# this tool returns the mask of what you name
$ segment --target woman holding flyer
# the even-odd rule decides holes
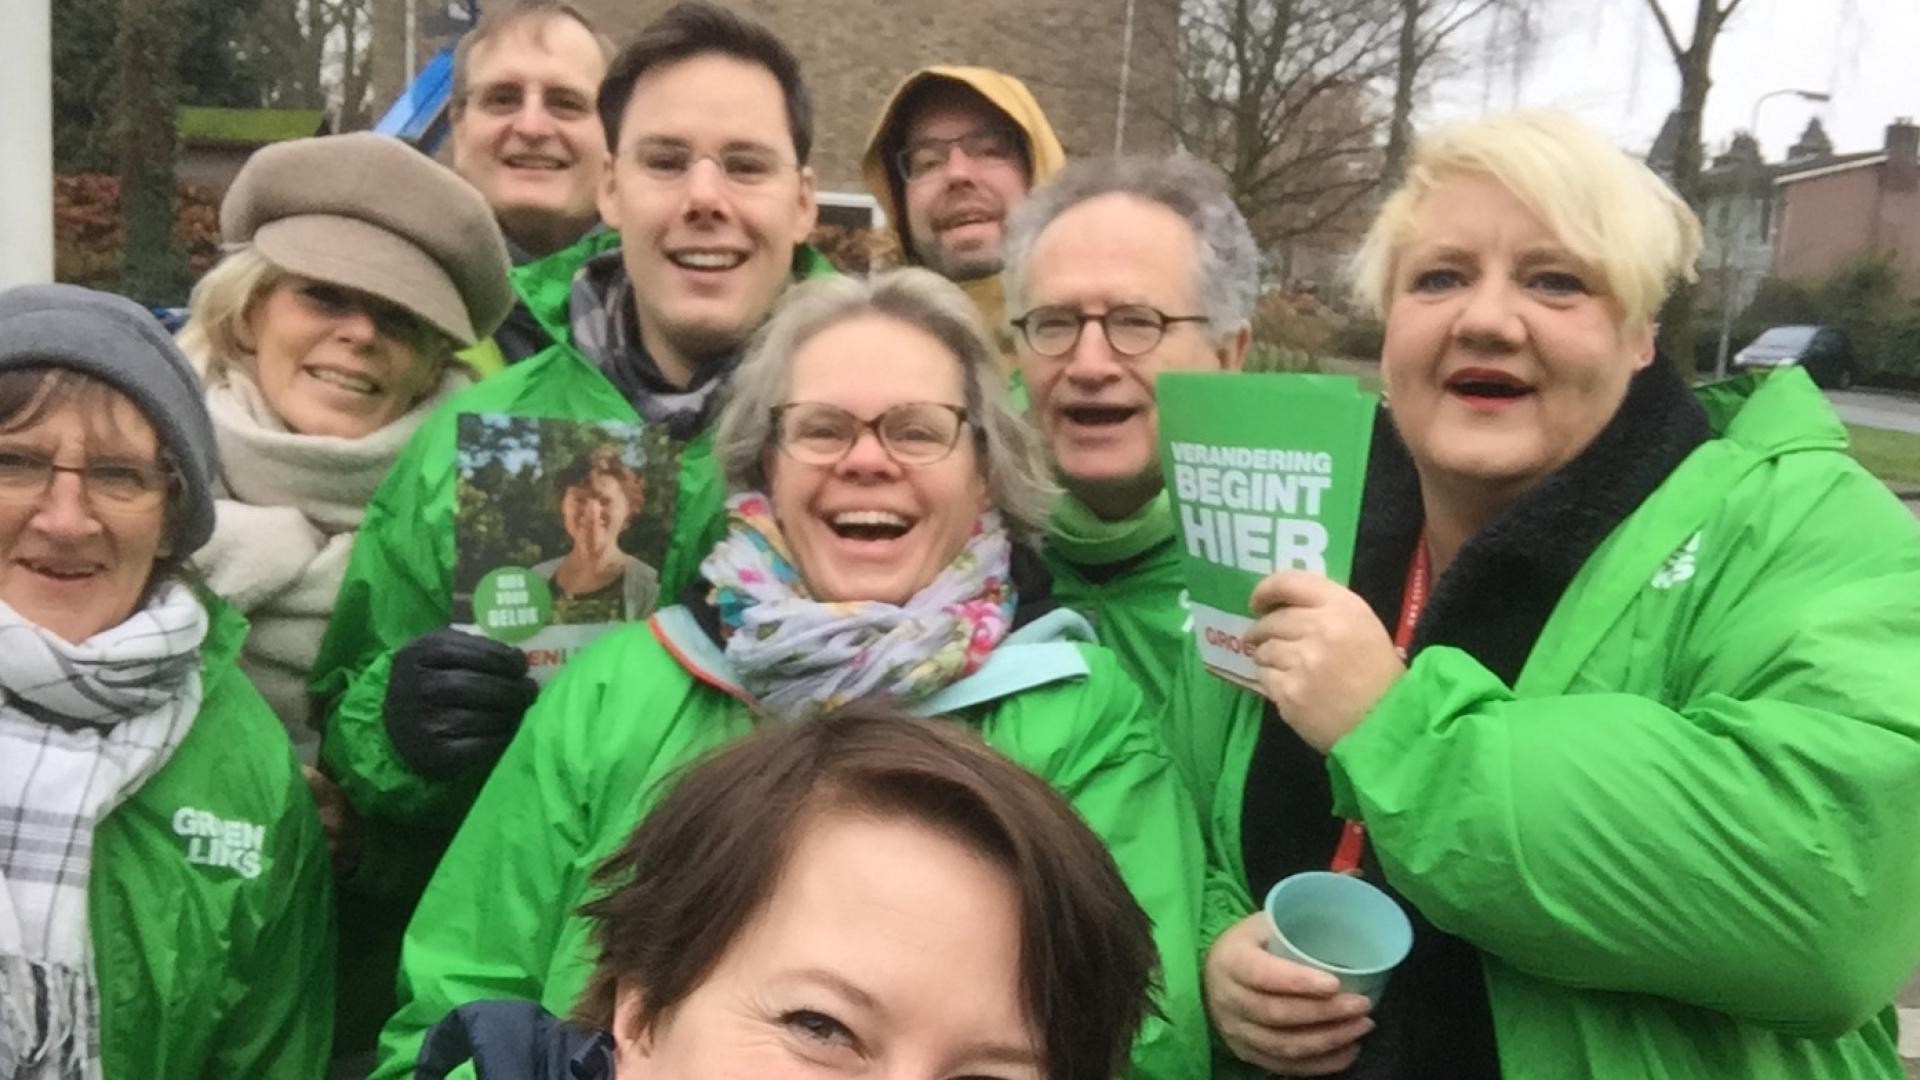
[[[1198,987],[1196,937],[1203,860],[1196,814],[1138,691],[1077,615],[1054,604],[1030,541],[1044,526],[1050,496],[1036,436],[1009,407],[996,352],[963,292],[931,272],[911,268],[866,280],[838,279],[799,286],[763,330],[737,373],[715,447],[732,490],[730,531],[701,566],[703,581],[647,623],[619,627],[570,661],[537,700],[439,868],[407,933],[401,983],[410,995],[383,1034],[381,1077],[407,1076],[425,1031],[454,1007],[479,998],[518,996],[567,1013],[589,977],[588,922],[577,913],[594,867],[615,851],[658,799],[664,776],[765,723],[805,722],[847,701],[889,701],[919,713],[953,715],[1063,795],[1102,838],[1153,925],[1163,972],[1158,1008],[1133,1049],[1135,1075],[1182,1080],[1205,1073],[1209,1053]]]
[[[180,343],[201,373],[221,450],[216,529],[196,560],[211,587],[249,617],[252,627],[241,664],[277,712],[306,764],[317,758],[319,732],[306,683],[366,505],[410,435],[439,403],[470,380],[451,352],[488,336],[512,304],[505,250],[485,200],[462,179],[399,141],[366,133],[289,141],[264,149],[247,160],[221,204],[226,255],[195,288]]]
[[[1359,292],[1387,321],[1382,370],[1390,422],[1379,424],[1351,590],[1302,572],[1275,573],[1255,590],[1252,647],[1265,697],[1189,675],[1178,749],[1212,805],[1205,981],[1213,1026],[1241,1063],[1289,1075],[1412,1077],[1897,1077],[1892,999],[1920,955],[1920,848],[1911,835],[1920,761],[1920,541],[1912,516],[1846,454],[1845,430],[1801,371],[1746,378],[1693,391],[1654,349],[1654,319],[1672,281],[1691,275],[1700,240],[1695,216],[1657,177],[1592,131],[1560,114],[1521,114],[1485,120],[1427,140],[1355,260]],[[1375,1009],[1322,973],[1270,956],[1258,900],[1278,878],[1340,862],[1399,896],[1415,923],[1415,945]]]

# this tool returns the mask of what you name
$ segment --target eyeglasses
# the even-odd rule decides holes
[[[1139,356],[1153,349],[1163,338],[1168,326],[1179,323],[1208,321],[1205,315],[1170,316],[1148,305],[1119,305],[1099,314],[1086,313],[1067,306],[1046,306],[1033,309],[1022,317],[1011,320],[1011,324],[1020,330],[1029,348],[1039,356],[1053,358],[1065,356],[1075,348],[1087,322],[1099,322],[1108,344],[1118,354],[1128,357]]]
[[[799,167],[784,160],[772,150],[759,147],[732,147],[715,154],[698,154],[683,143],[660,140],[641,140],[634,148],[633,159],[648,178],[662,185],[676,185],[686,181],[695,164],[703,160],[713,161],[729,184],[739,187],[757,187],[765,185],[787,170]]]
[[[802,464],[828,466],[837,464],[849,453],[865,431],[872,430],[888,455],[902,466],[928,466],[946,458],[957,445],[962,428],[969,422],[965,407],[942,403],[906,403],[890,407],[872,420],[864,420],[840,407],[824,403],[803,402],[780,405],[771,410],[777,444],[786,455]]]
[[[1021,136],[1011,128],[988,126],[954,138],[928,138],[916,140],[896,154],[895,163],[901,176],[910,183],[946,169],[950,161],[952,149],[957,145],[970,160],[998,163],[1008,163],[1020,160],[1023,147]]]
[[[529,89],[517,83],[495,83],[468,92],[465,99],[474,107],[488,116],[504,118],[520,114],[530,93],[539,100],[544,111],[558,121],[576,122],[588,119],[596,113],[592,96],[566,87],[550,87]]]
[[[307,280],[295,285],[295,293],[309,310],[320,317],[338,319],[357,314],[365,314],[380,335],[407,346],[417,354],[431,354],[442,342],[441,332],[406,309],[353,290],[323,282]]]
[[[57,473],[68,472],[80,476],[85,494],[90,504],[102,510],[131,512],[151,509],[162,502],[172,485],[170,473],[159,465],[129,461],[101,460],[75,466],[57,464],[50,458],[29,451],[0,449],[0,501],[15,505],[31,504],[39,501],[50,488]]]

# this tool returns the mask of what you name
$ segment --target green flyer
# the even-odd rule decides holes
[[[1255,686],[1256,667],[1241,645],[1252,623],[1251,592],[1264,577],[1278,569],[1306,569],[1345,584],[1351,570],[1377,395],[1361,391],[1351,377],[1290,374],[1170,373],[1157,378],[1161,460],[1182,546],[1194,635],[1203,662],[1216,674],[1242,685]]]

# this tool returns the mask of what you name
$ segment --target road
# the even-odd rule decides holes
[[[1911,433],[1920,435],[1920,397],[1873,392],[1832,390],[1826,393],[1845,422]]]
[[[1828,396],[1843,419],[1849,423],[1920,434],[1920,397],[1853,391],[1829,391]],[[1920,973],[1900,993],[1897,1004],[1900,1024],[1899,1051],[1908,1080],[1920,1080]],[[1907,499],[1907,505],[1920,515],[1920,498]]]

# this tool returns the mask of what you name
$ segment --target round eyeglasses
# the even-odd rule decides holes
[[[1147,305],[1117,305],[1102,313],[1087,313],[1068,306],[1046,306],[1035,308],[1010,323],[1021,332],[1028,347],[1039,356],[1053,358],[1065,356],[1075,348],[1087,322],[1098,322],[1109,346],[1121,356],[1134,357],[1150,351],[1160,343],[1170,324],[1208,321],[1205,315],[1172,316]]]
[[[852,449],[864,432],[871,429],[888,455],[901,466],[928,466],[949,456],[959,441],[960,433],[969,421],[965,407],[941,403],[905,403],[888,408],[873,419],[862,419],[836,405],[814,402],[797,402],[772,408],[775,441],[784,454],[802,464],[825,466],[837,465]]]

